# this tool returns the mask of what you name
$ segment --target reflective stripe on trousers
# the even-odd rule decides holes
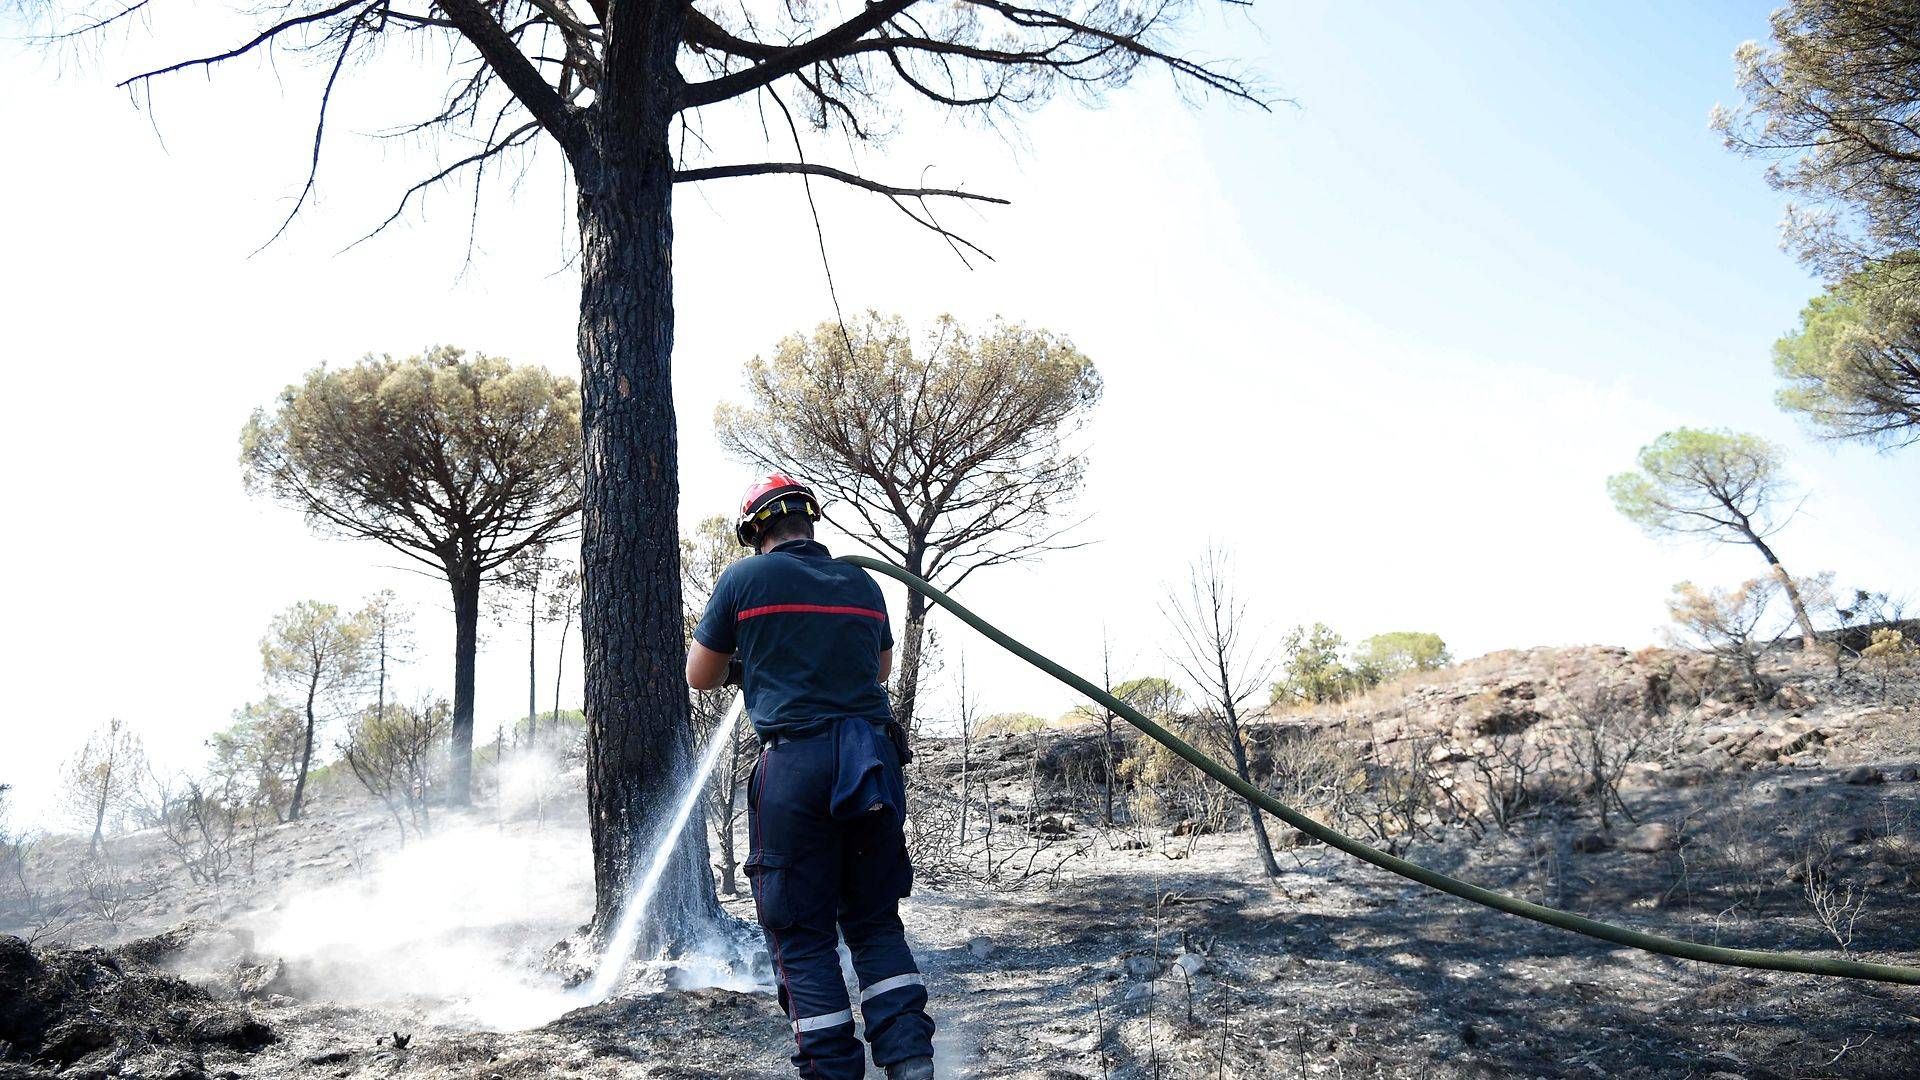
[[[923,976],[917,971],[883,979],[863,989],[859,998],[863,1005],[872,998],[896,989],[908,986],[924,986]]]
[[[749,854],[745,864],[761,926],[774,961],[780,1001],[795,1038],[794,1066],[805,1080],[862,1080],[868,1049],[879,1067],[932,1054],[933,1021],[926,1015],[926,986],[906,942],[897,907],[912,881],[900,819],[891,809],[835,819],[830,810],[838,763],[834,737],[824,736],[784,739],[762,751],[749,787]],[[853,1008],[840,964],[838,944],[844,937],[858,981],[866,1047],[855,1034]],[[891,743],[879,741],[881,777],[903,805],[905,788]]]
[[[851,1007],[827,1014],[805,1017],[792,1021],[792,1029],[797,1034],[852,1023],[853,1015]]]

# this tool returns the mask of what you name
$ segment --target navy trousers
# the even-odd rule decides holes
[[[805,1080],[858,1080],[865,1075],[864,1057],[837,951],[838,939],[845,937],[860,988],[860,1008],[874,1064],[881,1067],[932,1053],[933,1022],[926,1012],[926,988],[905,940],[897,902],[910,893],[912,872],[903,837],[904,784],[897,752],[876,726],[859,719],[842,719],[816,735],[779,740],[763,748],[749,781],[749,853],[745,866],[777,979],[780,1004],[791,1022],[796,1048],[791,1060]]]

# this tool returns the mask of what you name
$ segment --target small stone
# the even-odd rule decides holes
[[[985,960],[991,955],[994,949],[994,944],[990,937],[982,935],[969,939],[966,946],[969,953],[975,960]]]
[[[1613,845],[1613,840],[1607,833],[1597,830],[1592,830],[1575,835],[1570,844],[1573,851],[1580,853],[1595,853],[1609,850]]]
[[[1840,777],[1842,783],[1853,785],[1871,785],[1883,783],[1885,779],[1884,775],[1879,769],[1872,766],[1863,765],[1847,769]]]
[[[1678,845],[1677,837],[1672,827],[1664,823],[1650,822],[1638,827],[1622,841],[1621,847],[1629,851],[1648,853],[1670,850]]]
[[[1189,977],[1199,974],[1206,969],[1207,965],[1206,959],[1200,954],[1190,953],[1183,953],[1175,959],[1174,966],[1182,970]]]
[[[1775,695],[1775,703],[1784,709],[1796,712],[1810,708],[1817,704],[1817,700],[1798,686],[1789,685],[1781,688]]]
[[[1901,769],[1897,775],[1897,779],[1903,782],[1913,782],[1920,781],[1920,768],[1913,766],[1908,766]]]
[[[1157,974],[1160,965],[1151,957],[1143,954],[1129,957],[1124,965],[1129,976],[1138,979],[1145,979]]]

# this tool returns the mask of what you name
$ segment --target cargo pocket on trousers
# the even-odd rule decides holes
[[[743,865],[755,903],[758,921],[765,928],[776,930],[792,926],[795,921],[794,905],[791,893],[793,886],[790,863],[786,854],[762,851],[750,854]]]

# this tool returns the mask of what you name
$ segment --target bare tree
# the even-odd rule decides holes
[[[569,630],[576,625],[580,609],[580,573],[577,562],[562,569],[551,583],[547,595],[546,621],[557,625],[559,629],[556,653],[551,719],[556,725],[559,719],[561,688],[563,681]],[[533,741],[535,733],[529,729],[529,742]]]
[[[518,552],[501,567],[494,580],[503,588],[495,593],[489,605],[493,618],[502,623],[524,621],[528,636],[528,696],[526,732],[530,743],[537,732],[537,644],[540,625],[569,617],[570,606],[560,594],[565,588],[565,581],[573,572],[564,560],[548,556],[544,545],[534,545]]]
[[[822,490],[827,517],[865,546],[921,577],[952,590],[977,570],[1061,548],[1063,534],[1077,522],[1061,523],[1057,514],[1079,491],[1086,463],[1071,441],[1100,397],[1101,383],[1092,363],[1057,334],[999,322],[976,335],[944,315],[915,343],[903,320],[870,312],[849,326],[825,323],[810,336],[794,335],[781,342],[772,360],[756,357],[747,367],[750,407],[721,406],[715,417],[720,440],[732,453],[762,468],[792,472]],[[928,601],[909,589],[892,697],[895,714],[910,730],[914,723]]]
[[[1680,631],[1683,643],[1708,650],[1723,662],[1732,664],[1756,700],[1769,701],[1775,692],[1774,684],[1759,670],[1760,652],[1779,638],[1779,632],[1769,633],[1763,630],[1778,584],[1776,578],[1753,579],[1732,590],[1706,589],[1685,581],[1675,586],[1667,609]]]
[[[9,806],[11,785],[0,784],[0,890],[10,890],[18,892],[21,912],[31,917],[38,913],[39,897],[29,878],[28,865],[37,840],[31,831],[13,826]]]
[[[1628,767],[1646,756],[1655,729],[1641,709],[1637,693],[1602,687],[1562,695],[1572,727],[1568,750],[1580,774],[1580,787],[1594,802],[1602,831],[1610,829],[1610,810],[1616,808],[1631,821],[1638,821],[1620,792]]]
[[[1514,824],[1529,813],[1555,800],[1556,794],[1552,781],[1552,748],[1523,731],[1494,733],[1468,759],[1468,765],[1478,782],[1482,811],[1502,833],[1510,832]]]
[[[368,646],[374,665],[376,700],[374,708],[375,715],[385,715],[389,669],[392,664],[404,663],[412,650],[412,613],[400,607],[398,597],[390,588],[370,596],[359,615],[369,632]]]
[[[721,890],[730,895],[737,893],[736,862],[734,834],[743,806],[738,796],[759,745],[744,709],[733,729],[727,754],[716,766],[704,796],[705,812],[720,845]],[[715,516],[702,519],[682,542],[681,562],[688,637],[697,623],[723,571],[748,552],[734,538],[732,525],[726,518]],[[693,725],[697,737],[704,741],[725,721],[737,689],[723,688],[713,691],[690,691]]]
[[[145,761],[145,753],[139,736],[122,720],[115,718],[89,735],[81,751],[64,766],[64,793],[70,812],[90,829],[89,858],[97,858],[107,826],[127,809],[135,794],[135,786]]]
[[[409,823],[418,835],[431,831],[429,798],[444,776],[446,743],[450,728],[448,703],[441,701],[423,701],[413,706],[394,704],[383,713],[367,712],[356,718],[340,750],[353,774],[368,792],[380,800],[394,819],[404,845]]]
[[[1190,685],[1190,698],[1220,744],[1231,754],[1236,774],[1251,784],[1244,720],[1249,703],[1269,691],[1275,664],[1248,632],[1247,605],[1234,591],[1228,555],[1222,549],[1211,547],[1190,566],[1186,587],[1170,589],[1161,609],[1175,631],[1179,649],[1171,657]],[[1268,877],[1278,877],[1280,872],[1260,809],[1249,800],[1246,805],[1257,853]]]
[[[581,285],[579,329],[585,455],[582,613],[597,925],[607,925],[622,901],[634,855],[671,813],[671,790],[689,762],[688,706],[679,663],[678,452],[673,393],[673,191],[680,184],[772,175],[837,182],[878,196],[959,252],[979,250],[938,222],[934,201],[1002,202],[955,188],[889,183],[807,158],[803,127],[828,140],[877,141],[891,129],[897,98],[993,123],[1011,123],[1064,87],[1086,100],[1127,82],[1144,64],[1168,71],[1185,90],[1261,102],[1249,83],[1223,67],[1183,57],[1168,43],[1183,4],[1001,0],[893,0],[776,5],[748,10],[690,3],[622,4],[599,0],[444,0],[413,6],[401,0],[298,0],[290,5],[242,9],[254,26],[242,41],[132,75],[121,83],[145,100],[158,78],[204,72],[241,57],[299,52],[323,68],[312,152],[289,221],[314,191],[335,88],[354,79],[378,54],[450,73],[448,91],[400,134],[451,133],[461,148],[402,194],[391,221],[443,181],[481,178],[548,139],[561,150],[575,187]],[[656,896],[656,926],[687,934],[717,913],[702,839],[683,846]],[[706,121],[727,109],[772,123],[732,128],[763,133],[759,151],[728,144]],[[79,28],[97,30],[139,17],[148,4],[105,1]],[[465,721],[456,685],[456,743]],[[791,143],[791,150],[765,148],[768,138]]]
[[[960,806],[956,830],[958,843],[964,845],[967,841],[971,802],[973,742],[978,733],[982,720],[977,701],[970,693],[967,676],[966,659],[963,653],[960,660],[957,691],[956,726],[961,745]],[[991,865],[991,826],[989,822],[988,864]],[[991,805],[989,800],[988,813],[990,817]]]
[[[1117,767],[1115,733],[1118,716],[1108,707],[1102,704],[1098,712],[1102,742],[1103,786],[1102,823],[1109,828],[1115,824],[1114,805],[1114,791]],[[1111,643],[1103,624],[1102,643],[1102,687],[1110,696],[1114,693],[1111,659]]]
[[[171,800],[161,823],[162,834],[191,879],[197,884],[218,885],[224,880],[240,854],[239,836],[242,824],[250,816],[248,794],[240,789],[235,773],[217,773],[205,778],[185,778],[180,781],[178,795]],[[258,829],[258,820],[251,822]]]

